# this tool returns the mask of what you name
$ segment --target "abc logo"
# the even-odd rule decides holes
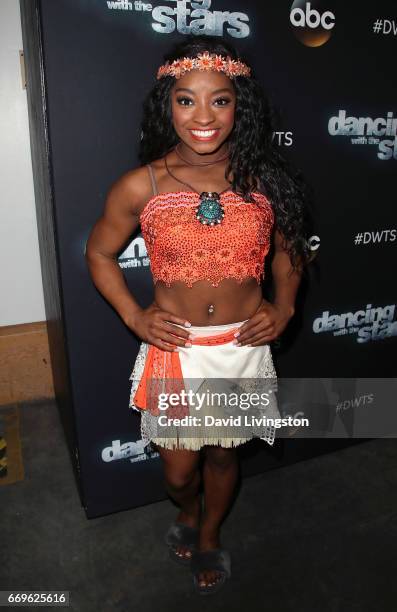
[[[313,47],[321,46],[330,39],[331,31],[335,25],[335,15],[329,10],[325,9],[329,6],[324,0],[320,0],[313,2],[306,2],[302,0],[295,0],[292,6],[290,14],[290,21],[294,29],[295,36],[306,46]]]

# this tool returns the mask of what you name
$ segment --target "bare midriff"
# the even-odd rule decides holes
[[[262,290],[255,278],[248,277],[240,283],[231,278],[224,278],[216,288],[208,281],[196,281],[191,288],[181,281],[175,281],[169,287],[162,281],[157,281],[155,285],[155,302],[159,307],[185,319],[193,325],[201,326],[208,325],[219,325],[242,321],[251,317],[257,310],[262,300]]]

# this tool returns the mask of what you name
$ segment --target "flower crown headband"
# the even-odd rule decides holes
[[[229,56],[225,57],[214,53],[210,54],[207,50],[202,53],[198,53],[196,57],[185,57],[174,60],[171,64],[167,61],[166,63],[159,67],[157,74],[157,80],[169,75],[178,79],[188,71],[193,69],[219,71],[224,72],[228,77],[233,78],[236,76],[250,76],[251,70],[246,64],[239,60],[234,60]]]

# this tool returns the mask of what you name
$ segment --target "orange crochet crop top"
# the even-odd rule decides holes
[[[245,202],[242,197],[229,190],[219,194],[225,212],[221,224],[212,226],[203,225],[196,217],[196,209],[201,195],[192,191],[182,191],[155,193],[146,204],[140,216],[141,231],[147,248],[154,283],[161,280],[169,287],[173,281],[183,281],[189,288],[198,280],[209,280],[214,288],[225,278],[234,278],[240,283],[247,277],[254,277],[259,285],[264,275],[264,260],[270,248],[270,237],[274,222],[274,212],[266,196],[258,192],[252,193],[256,203]],[[153,171],[149,165],[153,186],[155,190]]]

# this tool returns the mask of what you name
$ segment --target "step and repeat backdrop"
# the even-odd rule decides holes
[[[157,0],[153,2],[104,0],[38,0],[49,137],[58,277],[60,295],[70,389],[69,418],[73,422],[75,454],[79,470],[82,501],[89,518],[165,498],[160,457],[141,442],[140,415],[129,408],[130,376],[140,341],[125,325],[92,284],[84,256],[86,240],[95,221],[100,216],[109,187],[123,172],[136,167],[143,99],[155,82],[156,71],[171,43],[191,33],[222,36],[237,46],[247,59],[280,112],[281,124],[274,137],[282,152],[300,168],[313,189],[315,200],[315,231],[309,239],[314,259],[299,292],[296,315],[280,338],[271,345],[279,377],[339,377],[347,379],[343,407],[345,430],[352,432],[355,386],[348,383],[356,378],[394,378],[397,325],[395,269],[396,238],[395,183],[397,156],[394,59],[397,42],[397,16],[392,1],[350,3],[332,0],[256,2],[252,0]],[[242,451],[245,473],[261,471],[337,447],[341,440],[295,440],[293,433],[277,441],[272,449],[264,441],[255,441]],[[140,233],[135,234],[118,259],[130,289],[143,308],[153,301],[153,289],[146,247]]]

